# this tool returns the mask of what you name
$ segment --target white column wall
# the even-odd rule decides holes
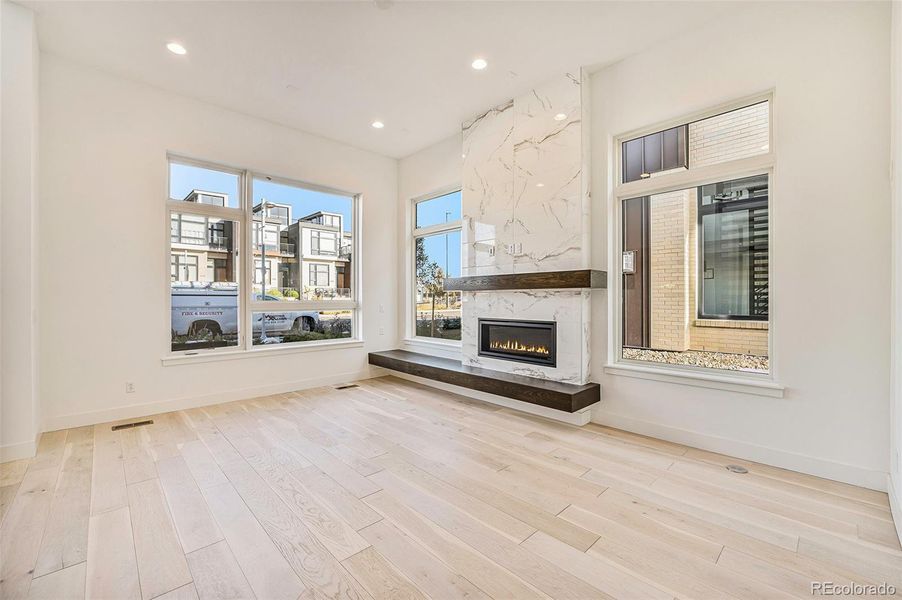
[[[413,328],[413,239],[412,234],[414,223],[412,211],[413,200],[437,193],[460,188],[463,159],[461,151],[461,134],[457,133],[444,140],[400,160],[398,171],[398,224],[399,232],[398,243],[402,245],[398,255],[398,290],[399,304],[395,307],[398,317],[398,334],[403,349],[423,353],[460,359],[460,344],[447,341],[435,341],[422,338],[415,338]]]
[[[902,4],[894,1],[892,11],[891,99],[891,153],[890,157],[891,171],[893,215],[892,236],[893,245],[892,254],[892,344],[891,351],[892,379],[890,421],[891,435],[889,492],[897,530],[902,540]]]
[[[0,65],[0,165],[0,316],[0,462],[33,455],[41,421],[38,382],[37,351],[37,214],[37,161],[39,54],[33,11],[4,0],[0,6],[0,37],[2,61]]]

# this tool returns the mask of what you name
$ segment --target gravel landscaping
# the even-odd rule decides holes
[[[761,373],[768,373],[769,363],[768,357],[738,354],[688,350],[682,352],[623,348],[623,358],[645,361],[681,365],[686,365],[731,370]]]

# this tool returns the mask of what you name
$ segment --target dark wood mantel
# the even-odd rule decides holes
[[[607,275],[605,271],[584,269],[577,270],[541,272],[472,276],[444,279],[444,287],[445,291],[476,291],[509,290],[564,289],[602,289],[607,287]]]

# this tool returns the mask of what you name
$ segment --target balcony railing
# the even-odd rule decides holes
[[[270,285],[266,285],[266,300],[280,300],[284,301],[299,300],[306,300],[310,301],[352,299],[352,290],[348,288],[314,287],[312,286],[304,288],[301,294],[295,287],[285,287]],[[256,300],[264,299],[261,295],[263,292],[263,287],[259,282],[255,282],[252,287]]]
[[[296,245],[289,243],[265,243],[265,249],[268,254],[278,251],[279,254],[285,256],[296,256]],[[252,245],[255,251],[259,252],[264,245],[256,242]]]
[[[194,236],[186,236],[188,235],[177,236],[173,235],[170,242],[190,245],[205,246],[211,249],[226,250],[231,250],[230,238],[226,236],[214,236],[210,237]]]
[[[304,300],[321,300],[344,299],[352,299],[351,288],[315,287],[307,287],[304,291]]]
[[[210,239],[208,244],[211,248],[223,250],[231,250],[230,238],[225,236],[212,236]]]

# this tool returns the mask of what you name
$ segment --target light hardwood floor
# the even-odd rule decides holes
[[[43,434],[36,458],[0,465],[0,598],[140,598],[144,599],[283,598],[576,598],[811,598],[811,581],[890,583],[902,591],[902,557],[885,494],[597,426],[574,428],[393,378],[379,378],[345,389],[321,388],[153,416],[153,425],[112,432],[111,423]],[[724,468],[733,463],[748,467],[748,474],[733,474]]]

